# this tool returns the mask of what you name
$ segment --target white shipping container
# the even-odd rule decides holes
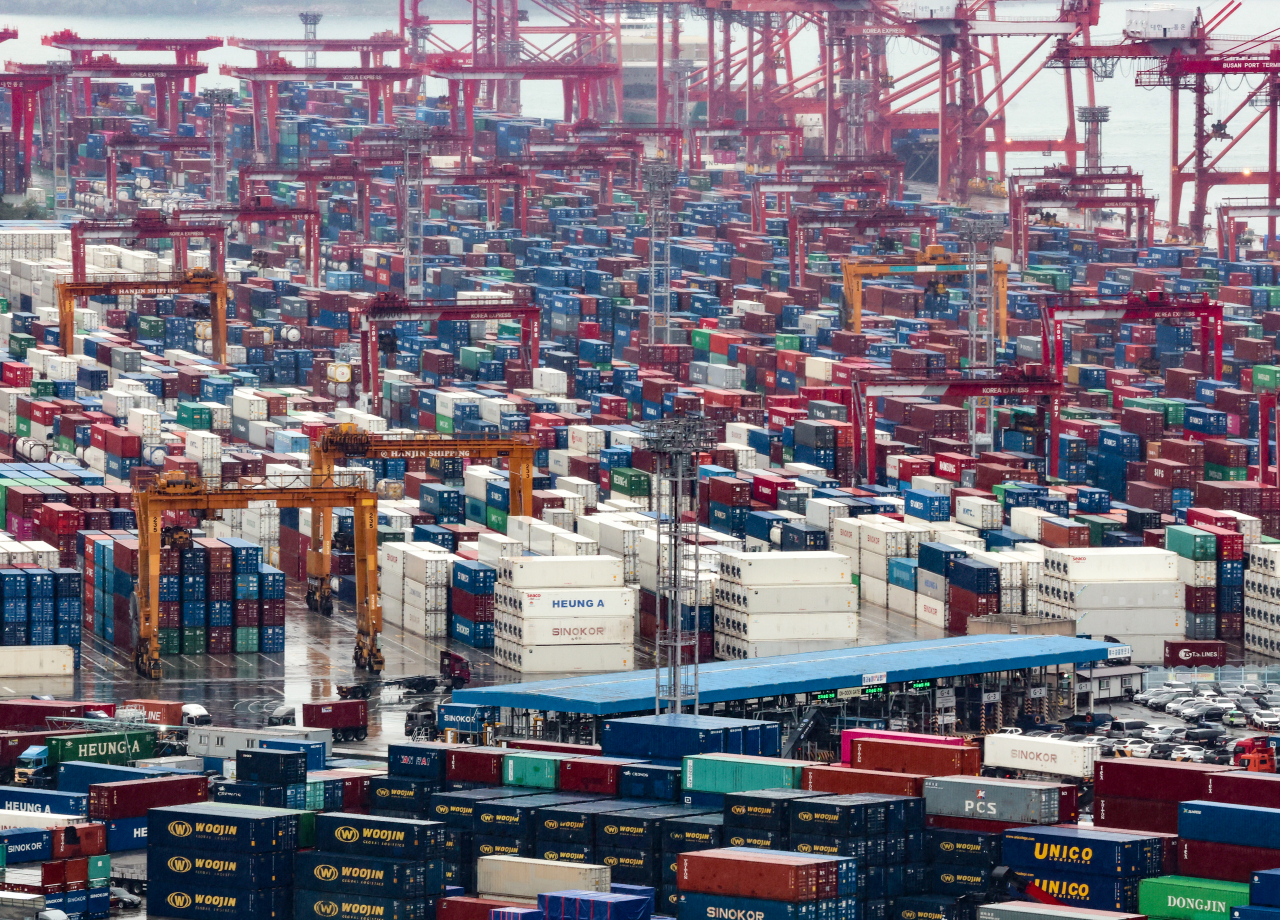
[[[1081,548],[1066,550],[1046,548],[1044,570],[1048,574],[1074,581],[1161,581],[1177,579],[1176,553],[1153,547],[1108,547],[1104,548]]]
[[[907,556],[910,542],[907,533],[898,525],[890,523],[869,522],[865,520],[860,529],[861,549],[864,553],[872,553],[884,556]]]
[[[568,430],[568,445],[571,450],[594,456],[598,456],[605,446],[605,432],[601,429],[587,425],[569,425]]]
[[[1118,641],[1127,642],[1130,636],[1138,635],[1159,636],[1171,639],[1181,638],[1184,634],[1187,613],[1182,606],[1161,608],[1123,609],[1077,608],[1073,611],[1079,633],[1100,636],[1106,635],[1115,637]]]
[[[970,496],[961,496],[955,499],[956,519],[960,522],[982,530],[1000,529],[1003,524],[1003,510],[1000,503],[992,500]]]
[[[939,601],[945,601],[947,596],[947,582],[945,576],[922,569],[917,569],[916,582],[916,592]]]
[[[460,558],[444,551],[434,544],[410,544],[404,549],[404,579],[428,586],[449,585],[452,575],[452,565]]]
[[[860,564],[860,575],[865,575],[882,580],[887,580],[888,557],[876,553],[866,552],[861,555]]]
[[[1082,779],[1091,779],[1094,774],[1094,766],[1100,751],[1099,746],[1044,738],[1033,738],[1025,735],[995,734],[984,737],[983,764],[987,766]]]
[[[404,601],[400,598],[383,591],[379,597],[384,624],[392,626],[403,626],[403,607]]]
[[[856,517],[836,519],[832,524],[831,539],[832,545],[845,545],[859,550],[861,544],[861,519]]]
[[[611,554],[634,556],[638,555],[642,529],[636,526],[622,521],[601,520],[597,528],[598,532],[597,536],[601,549]]]
[[[932,491],[943,495],[950,496],[953,489],[959,484],[954,481],[933,476],[913,476],[911,482],[911,489]]]
[[[553,645],[525,646],[495,638],[494,657],[503,664],[522,673],[588,673],[630,670],[635,664],[635,646],[624,644],[606,644],[575,646],[557,646]]]
[[[714,614],[714,623],[717,633],[724,633],[755,641],[803,640],[816,639],[856,639],[858,634],[858,616],[856,611],[803,613],[747,613],[717,605]]]
[[[887,607],[887,582],[882,579],[863,574],[860,578],[860,593],[863,601],[882,607]]]
[[[189,730],[187,749],[188,755],[208,757],[234,758],[237,750],[259,749],[261,741],[268,739],[282,739],[316,741],[323,741],[328,756],[332,740],[332,730],[291,726],[278,726],[267,728],[231,728],[219,726],[203,726]]]
[[[622,560],[615,557],[604,556],[556,557],[526,557],[503,559],[498,565],[497,578],[514,588],[594,587],[621,587],[625,584]]]
[[[536,899],[539,894],[551,891],[577,890],[606,893],[610,891],[611,871],[607,866],[582,863],[569,863],[510,856],[488,856],[477,859],[476,869],[476,889],[480,897],[511,897]]]
[[[1269,574],[1277,574],[1280,570],[1280,544],[1256,544],[1246,546],[1245,553],[1247,564],[1246,568]]]
[[[1179,556],[1177,560],[1177,579],[1183,583],[1195,587],[1202,587],[1217,586],[1217,563],[1213,561],[1197,561]]]
[[[593,616],[633,616],[636,609],[636,591],[629,587],[526,589],[504,587],[502,594],[504,607],[527,619],[547,619],[578,615]]]
[[[1000,583],[1002,587],[1024,587],[1024,564],[1022,560],[1002,553],[991,553],[985,552],[972,552],[969,558],[998,567],[1000,571]]]
[[[75,673],[74,652],[70,646],[61,645],[49,646],[0,646],[0,678],[41,677],[73,677]]]
[[[1041,538],[1041,523],[1044,518],[1057,516],[1043,509],[1024,507],[1010,509],[1010,527],[1015,533],[1038,540]]]
[[[9,810],[0,810],[0,829],[31,828],[44,828],[63,827],[86,822],[86,817],[78,816]]]
[[[854,644],[847,640],[837,639],[756,641],[744,639],[738,636],[726,634],[716,634],[714,638],[714,648],[716,657],[728,660],[742,660],[800,654],[847,648]]]
[[[728,582],[720,582],[715,589],[716,603],[751,613],[784,613],[854,611],[858,610],[858,590],[851,584],[835,585],[791,586],[764,586],[746,587]]]
[[[635,622],[633,614],[617,615],[588,615],[589,611],[579,615],[566,614],[562,617],[546,618],[523,618],[505,613],[495,615],[495,625],[501,624],[503,636],[518,645],[553,646],[633,645],[635,640]]]
[[[554,534],[552,542],[553,552],[555,556],[600,556],[600,547],[597,541],[581,534],[565,532]]]
[[[792,552],[752,553],[724,551],[719,554],[719,575],[724,580],[746,586],[797,584],[807,585],[820,583],[849,584],[851,579],[848,556],[832,552]]]
[[[520,541],[503,534],[485,532],[480,534],[477,543],[477,550],[481,561],[490,562],[506,557],[523,555],[524,544]]]
[[[918,622],[944,629],[946,620],[946,602],[917,592],[915,615]]]
[[[916,591],[889,583],[887,590],[887,606],[889,610],[907,615],[914,616],[916,604]]]
[[[1042,575],[1038,594],[1055,603],[1070,607],[1131,610],[1148,607],[1182,606],[1185,602],[1186,585],[1180,581],[1153,582],[1074,582]]]

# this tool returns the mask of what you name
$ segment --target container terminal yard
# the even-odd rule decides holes
[[[468,0],[451,9],[402,0],[378,20],[305,7],[237,18],[16,16],[0,36],[0,920],[654,920],[1275,920],[1280,914],[1280,465],[1275,422],[1280,365],[1280,17],[1262,0],[1208,6],[1066,0],[556,0]]]

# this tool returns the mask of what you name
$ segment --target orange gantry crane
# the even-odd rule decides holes
[[[505,459],[508,465],[511,514],[532,514],[532,491],[537,441],[527,435],[472,439],[452,438],[430,434],[403,437],[369,433],[350,423],[342,423],[328,429],[310,444],[311,490],[335,489],[335,469],[339,459],[362,458],[432,458]],[[380,608],[367,599],[360,574],[366,564],[365,554],[376,565],[376,499],[368,510],[368,520],[363,520],[361,506],[356,507],[357,545],[357,642],[354,655],[356,666],[376,672],[383,670],[383,657],[377,641],[382,626]],[[321,511],[312,515],[311,542],[307,557],[308,584],[307,601],[309,608],[329,617],[333,603],[329,574],[332,542],[332,521],[328,509],[339,505],[311,505]],[[362,526],[366,527],[374,542],[360,535]],[[372,585],[377,585],[375,567]],[[287,507],[307,507],[298,503]],[[375,493],[358,490],[362,495]]]
[[[161,548],[190,544],[190,531],[164,525],[165,513],[189,513],[200,519],[224,510],[247,508],[252,502],[269,501],[281,508],[310,508],[326,521],[332,508],[354,508],[357,601],[357,641],[354,657],[357,666],[380,672],[384,659],[377,645],[382,623],[377,580],[377,494],[373,491],[324,481],[313,473],[309,485],[274,486],[242,479],[234,489],[208,489],[203,481],[176,470],[161,474],[144,489],[135,492],[133,497],[138,523],[139,579],[131,603],[131,619],[136,625],[135,667],[140,675],[153,681],[162,677],[159,637],[159,588]],[[330,549],[327,541],[315,552],[317,568],[323,562],[326,586]],[[314,560],[309,552],[308,567],[310,577]]]
[[[226,364],[227,332],[227,287],[222,275],[203,269],[196,269],[171,279],[139,280],[115,280],[58,282],[56,286],[59,314],[59,344],[66,355],[74,354],[75,304],[78,298],[95,296],[196,294],[209,296],[210,302],[210,317],[213,358],[220,364]]]

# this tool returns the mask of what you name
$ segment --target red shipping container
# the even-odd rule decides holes
[[[111,820],[146,816],[148,809],[208,801],[208,780],[202,775],[179,775],[91,785],[89,789],[88,810],[90,817],[99,820]]]
[[[1217,539],[1217,559],[1222,560],[1236,560],[1243,559],[1244,551],[1244,540],[1243,535],[1235,530],[1208,524],[1202,524],[1197,527],[1214,535]]]
[[[1095,766],[1095,794],[1099,796],[1155,800],[1174,803],[1205,798],[1208,774],[1227,772],[1238,768],[1227,765],[1215,765],[1127,758],[1099,760]]]
[[[577,758],[561,761],[559,768],[560,790],[565,791],[595,793],[616,796],[620,770],[622,766],[637,761],[618,758]]]
[[[1243,805],[1265,808],[1280,808],[1280,774],[1237,770],[1229,773],[1210,775],[1206,780],[1206,798],[1215,802]]]
[[[368,727],[367,700],[354,699],[302,704],[302,712],[303,724],[308,727],[333,729],[337,730]]]
[[[851,766],[862,769],[881,770],[890,772],[919,774],[929,776],[978,775],[981,765],[981,754],[977,747],[908,743],[879,739],[855,739],[850,750]]]
[[[21,731],[42,729],[46,727],[46,718],[61,716],[71,718],[84,718],[86,704],[79,701],[49,701],[20,699],[0,700],[0,727],[7,731]],[[104,712],[109,716],[115,716],[115,703],[92,703],[88,708]]]
[[[9,732],[0,735],[0,767],[10,767],[14,765],[19,757],[28,747],[43,745],[47,738],[79,734],[83,734],[83,730],[73,729],[51,731]]]
[[[752,490],[751,483],[745,480],[724,476],[719,476],[708,479],[709,497],[711,501],[732,506],[739,506],[749,504]]]
[[[1093,807],[1093,819],[1096,827],[1129,828],[1147,831],[1176,834],[1180,804],[1177,800],[1171,801],[1160,801],[1112,796],[1096,796]]]
[[[1180,838],[1177,844],[1179,873],[1196,877],[1226,881],[1247,883],[1251,881],[1253,872],[1262,868],[1280,865],[1280,850]]]
[[[68,827],[52,827],[52,857],[58,860],[106,854],[106,825],[99,823],[85,823],[70,826],[75,829],[75,836],[70,838],[67,834]]]
[[[501,748],[489,747],[476,747],[451,751],[447,757],[445,775],[445,780],[496,784],[502,784],[502,769],[505,750]]]
[[[802,769],[802,789],[825,792],[837,795],[866,793],[915,797],[922,797],[925,775],[858,769],[841,766],[807,766]]]
[[[813,901],[824,896],[819,876],[830,874],[831,863],[821,858],[806,858],[763,851],[759,856],[751,853],[721,850],[707,850],[680,854],[677,872],[677,886],[682,891],[789,902]]]
[[[602,747],[598,745],[576,744],[529,739],[506,739],[503,746],[514,749],[530,750],[579,755],[584,758],[598,757],[602,755]]]
[[[1178,640],[1164,642],[1164,666],[1168,668],[1179,667],[1198,667],[1203,666],[1218,667],[1226,663],[1226,646],[1224,642],[1213,640],[1194,641],[1190,640]]]
[[[938,815],[926,815],[926,826],[932,828],[971,831],[986,833],[1002,833],[1006,830],[1025,827],[1028,825],[1018,823],[976,818]]]
[[[178,701],[165,701],[146,699],[133,699],[122,702],[122,708],[142,709],[145,714],[145,721],[152,724],[171,726],[178,726],[182,724],[182,711],[183,703]]]
[[[511,902],[494,899],[471,897],[445,897],[436,902],[436,920],[490,920],[490,914],[492,910],[511,907],[528,908],[528,903]]]

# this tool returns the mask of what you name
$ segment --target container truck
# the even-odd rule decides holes
[[[212,718],[203,706],[175,701],[168,701],[145,699],[125,700],[121,705],[121,717],[127,711],[142,711],[141,721],[171,728],[212,725]]]
[[[1078,783],[1091,782],[1094,772],[1094,765],[1100,755],[1101,748],[1097,745],[1016,734],[994,734],[983,737],[983,761],[984,774],[997,777],[1048,778],[1056,781],[1066,777]]]
[[[56,784],[57,766],[64,761],[86,761],[98,763],[125,764],[154,755],[155,731],[128,731],[123,732],[95,733],[48,737],[46,743],[29,746],[19,757],[14,769],[16,785],[29,785],[39,788],[51,788]]]
[[[51,718],[113,718],[117,707],[112,703],[74,701],[63,701],[33,698],[0,700],[0,729],[7,731],[25,731],[46,729],[50,727],[46,721]]]
[[[334,741],[362,741],[367,738],[368,720],[368,705],[366,699],[349,699],[301,704],[303,724],[308,728],[330,730]],[[276,708],[268,718],[268,726],[297,726],[297,706],[286,704]]]
[[[34,731],[16,732],[0,734],[0,785],[11,785],[14,781],[15,768],[21,755],[30,747],[43,745],[49,737],[85,734],[81,729],[66,729],[51,731]]]

